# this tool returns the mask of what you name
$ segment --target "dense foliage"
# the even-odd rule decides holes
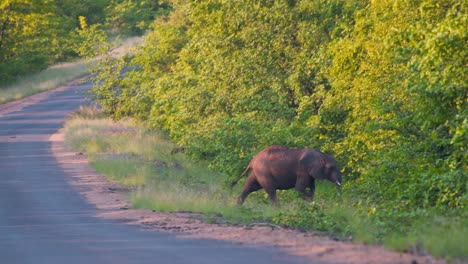
[[[392,209],[439,207],[462,208],[466,205],[467,165],[467,49],[467,4],[454,0],[388,1],[257,1],[175,1],[172,13],[166,18],[157,21],[146,38],[146,43],[132,60],[125,78],[107,89],[114,89],[111,97],[102,97],[114,103],[107,110],[116,117],[129,115],[145,119],[152,125],[163,129],[193,156],[212,160],[212,167],[233,177],[241,171],[255,153],[266,146],[276,144],[281,145],[319,148],[336,156],[343,168],[346,190]]]
[[[106,61],[100,85],[95,87],[96,97],[106,112],[116,118],[127,116],[137,117],[166,132],[194,158],[209,160],[213,168],[227,175],[226,182],[240,174],[254,154],[268,145],[318,148],[335,156],[342,168],[346,201],[354,206],[354,211],[368,218],[367,226],[375,226],[377,233],[416,230],[418,220],[443,216],[451,219],[467,230],[468,100],[467,77],[468,10],[466,1],[448,0],[406,0],[400,1],[342,0],[244,1],[211,0],[201,1],[174,0],[171,14],[154,22],[143,46],[130,60],[124,78],[119,78],[125,62]],[[275,217],[276,222],[308,227],[314,217],[316,225],[346,233],[338,219],[321,214],[327,203],[341,201],[333,196],[329,201],[306,205],[300,210]],[[439,219],[434,225],[443,227]]]
[[[126,34],[141,34],[161,11],[163,6],[157,1],[113,0],[1,0],[0,5],[0,82],[10,81],[18,76],[40,70],[55,62],[64,61],[77,56],[76,47],[83,39],[82,34],[78,34],[78,30],[82,30],[80,19],[86,21],[87,25],[104,24],[109,31]]]

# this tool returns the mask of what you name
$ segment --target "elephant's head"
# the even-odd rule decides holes
[[[325,179],[330,181],[334,183],[337,187],[341,188],[341,175],[340,170],[335,159],[332,157],[326,154],[320,153],[319,159],[321,168],[319,173],[314,177],[321,179]]]
[[[329,157],[329,161],[325,162],[324,167],[324,172],[326,179],[336,184],[337,188],[341,186],[341,174],[336,162],[332,157]]]

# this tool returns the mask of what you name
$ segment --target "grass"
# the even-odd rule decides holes
[[[71,81],[86,76],[94,62],[93,60],[87,60],[84,59],[53,65],[42,71],[30,75],[19,77],[13,82],[6,84],[0,84],[0,104],[1,104],[27,97],[34,94],[53,89],[66,84]],[[115,47],[112,52],[113,56],[117,57],[121,57],[126,54],[131,54],[134,48],[142,43],[142,37],[131,37],[129,38],[119,39],[115,40],[113,44]]]
[[[90,63],[83,60],[77,60],[79,61],[58,64],[50,67],[40,72],[27,76],[20,77],[14,82],[10,84],[0,86],[0,104],[16,100],[41,92],[55,88],[86,75],[89,69]]]
[[[465,244],[468,233],[468,219],[462,215],[446,215],[442,212],[424,210],[407,213],[378,209],[345,193],[339,197],[332,183],[318,181],[314,201],[303,201],[295,191],[278,191],[280,206],[274,208],[270,205],[265,192],[261,191],[251,194],[242,207],[236,205],[235,200],[242,187],[239,183],[233,191],[226,187],[223,175],[209,170],[207,164],[190,160],[182,153],[170,154],[175,147],[163,134],[147,128],[141,123],[127,118],[116,122],[104,116],[95,108],[83,108],[66,122],[65,140],[68,145],[77,151],[87,152],[96,170],[125,185],[130,186],[132,191],[130,195],[133,207],[168,212],[194,212],[203,213],[208,222],[243,224],[264,222],[289,226],[321,233],[340,239],[372,244],[383,244],[388,248],[395,250],[430,254],[448,259],[467,258],[468,254]]]
[[[466,242],[468,231],[468,219],[459,217],[450,218],[437,216],[431,219],[419,219],[416,222],[421,224],[415,226],[414,230],[404,234],[390,235],[384,239],[384,245],[388,248],[400,251],[422,252],[429,253],[433,256],[450,260],[460,258],[460,259],[467,258],[468,253]]]
[[[143,43],[143,39],[144,38],[136,36],[138,37],[131,37],[114,39],[112,40],[113,44],[116,48],[114,48],[112,52],[113,56],[117,57],[117,58],[121,57],[125,55],[131,54],[134,52],[134,48],[142,44]]]

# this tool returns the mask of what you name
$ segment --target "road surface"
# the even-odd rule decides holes
[[[84,102],[85,92],[90,88],[90,84],[80,84],[50,94],[41,100],[14,112],[0,114],[0,263],[10,264],[36,263],[59,264],[126,263],[253,263],[311,263],[303,259],[288,255],[272,248],[258,247],[244,247],[233,243],[202,239],[186,239],[178,238],[171,234],[142,230],[137,226],[127,225],[114,220],[96,218],[98,209],[87,203],[85,199],[70,186],[67,174],[58,164],[51,152],[49,137],[60,128],[66,115],[77,108]]]

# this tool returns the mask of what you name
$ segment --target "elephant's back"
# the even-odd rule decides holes
[[[279,161],[296,160],[298,156],[302,154],[304,150],[302,149],[297,149],[279,146],[271,146],[266,148],[257,155],[257,156],[261,156],[264,158],[271,160]]]
[[[255,157],[256,161],[256,167],[260,169],[271,169],[275,171],[280,171],[284,173],[290,170],[295,171],[298,164],[298,157],[302,156],[303,149],[293,149],[285,147],[277,146],[270,146],[262,151]]]

